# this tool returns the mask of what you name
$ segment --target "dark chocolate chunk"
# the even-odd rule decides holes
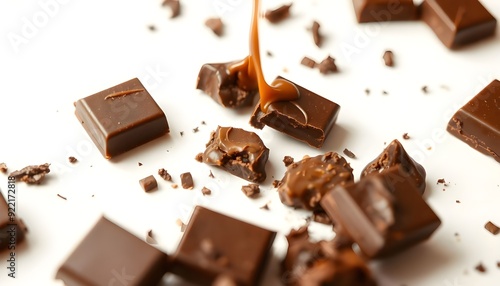
[[[217,36],[222,36],[223,32],[223,23],[221,19],[219,18],[210,18],[205,21],[205,26],[206,26],[212,30]]]
[[[212,132],[209,142],[206,145],[206,149],[203,154],[203,162],[209,165],[214,165],[220,167],[230,173],[248,181],[257,183],[264,181],[266,177],[265,166],[267,162],[269,154],[269,150],[264,144],[260,138],[256,133],[250,132],[239,128],[227,127],[222,127],[218,126],[216,131]]]
[[[69,158],[68,156],[68,161],[71,163],[76,163],[78,161],[77,158],[76,158],[72,156],[70,156]]]
[[[384,52],[383,56],[384,64],[389,67],[393,67],[394,65],[394,55],[392,51],[388,50]]]
[[[163,168],[162,168],[158,170],[158,175],[162,178],[167,181],[172,181],[172,178],[170,174]]]
[[[269,22],[273,23],[277,23],[282,21],[286,19],[290,16],[290,9],[292,5],[293,4],[289,4],[287,5],[283,5],[276,9],[272,10],[267,10],[264,15],[264,16]]]
[[[454,114],[447,126],[447,131],[467,144],[476,150],[486,155],[493,157],[496,161],[500,162],[500,115],[499,111],[500,107],[500,81],[494,80]]]
[[[45,164],[39,165],[32,165],[25,167],[20,170],[17,170],[9,174],[9,177],[13,177],[17,180],[25,182],[28,184],[40,184],[44,179],[46,175],[46,174],[50,173],[50,164],[46,163]]]
[[[180,175],[181,183],[182,187],[185,189],[192,189],[194,188],[194,184],[192,176],[190,172],[185,172],[187,173],[183,173]]]
[[[76,116],[99,150],[106,159],[116,156],[164,135],[170,131],[165,114],[163,112],[138,79],[133,79],[79,100],[75,104],[76,109],[75,112]]]
[[[486,268],[480,261],[480,263],[476,265],[475,270],[477,270],[479,272],[484,273],[486,272]]]
[[[413,160],[408,154],[400,142],[396,138],[385,148],[381,154],[364,168],[361,173],[361,178],[372,173],[381,173],[396,165],[401,165],[408,174],[421,194],[423,194],[425,190],[426,184],[425,182],[426,172],[422,165]]]
[[[196,88],[203,91],[218,103],[224,107],[235,108],[239,107],[252,106],[255,95],[258,93],[258,89],[255,85],[253,86],[246,85],[245,81],[240,80],[239,77],[240,72],[230,72],[228,68],[238,63],[238,61],[223,63],[213,63],[205,64],[202,66],[198,75]]]
[[[485,229],[494,235],[496,235],[500,233],[500,227],[499,227],[490,221],[489,221],[484,225]]]
[[[213,211],[200,206],[196,206],[175,254],[171,272],[198,285],[211,285],[221,275],[226,275],[235,281],[237,285],[257,285],[262,275],[270,256],[270,250],[275,237],[276,233]]]
[[[247,185],[241,187],[242,192],[248,197],[252,198],[256,198],[260,193],[260,188],[258,184],[253,184],[255,183]]]
[[[449,48],[453,49],[485,38],[494,35],[497,21],[478,0],[463,0],[459,1],[453,0],[424,0],[420,7],[422,20],[427,23],[444,45]]]
[[[391,0],[353,0],[353,3],[356,16],[359,23],[373,22],[394,21],[416,20],[418,17],[418,8],[414,5],[413,0],[401,0],[397,1]]]
[[[404,250],[425,240],[435,231],[440,224],[440,220],[423,199],[412,178],[401,165],[396,165],[383,172],[364,177],[359,182],[347,185],[338,185],[323,197],[320,204],[333,221],[345,231],[359,247],[362,252],[369,258],[377,258],[390,256]]]
[[[317,65],[319,66],[317,66],[320,72],[320,73],[325,74],[334,73],[338,71],[338,69],[335,63],[335,59],[330,56],[328,56]]]
[[[7,172],[8,168],[6,164],[4,163],[0,163],[0,172],[5,173]]]
[[[322,38],[323,38],[320,32],[319,33],[320,25],[317,21],[313,21],[312,27],[311,32],[312,30],[313,39],[316,46],[320,47],[322,43]]]
[[[204,196],[207,195],[211,195],[212,191],[209,189],[205,187],[203,187],[201,191]]]
[[[343,150],[343,154],[352,159],[356,158],[356,156],[353,152],[346,148]]]
[[[340,109],[339,105],[308,90],[294,83],[299,93],[299,98],[294,100],[273,102],[269,104],[267,112],[262,112],[260,103],[256,105],[249,124],[255,127],[261,129],[266,125],[277,130],[317,148],[321,147],[336,121]],[[287,80],[279,76],[278,79]]]
[[[287,167],[293,163],[294,163],[294,158],[290,156],[284,156],[283,162],[286,167]]]
[[[149,192],[157,188],[158,186],[157,182],[154,176],[152,175],[151,175],[139,180],[139,183],[141,187],[145,192]]]
[[[178,0],[164,0],[162,4],[162,6],[169,6],[171,10],[171,18],[174,18],[180,15],[181,9],[180,1]]]
[[[306,56],[305,55],[301,61],[301,64],[310,68],[312,68],[316,67],[317,63],[312,59]]]
[[[141,166],[144,165],[140,162],[138,162],[138,166]]]
[[[8,202],[0,190],[0,252],[9,249],[9,246],[16,246],[24,240],[27,229],[22,220],[17,218],[13,209],[15,206],[15,201],[9,200]],[[12,181],[9,177],[8,185],[12,183]]]
[[[437,184],[445,184],[446,182],[444,178],[441,178],[437,180]]]
[[[343,185],[354,181],[354,177],[352,173],[352,169],[345,159],[337,153],[332,152],[328,152],[323,155],[319,155],[314,157],[306,157],[298,162],[288,166],[284,176],[278,188],[279,195],[281,200],[285,205],[300,208],[304,208],[310,210],[320,210],[321,207],[319,203],[322,197],[336,185]]]
[[[157,285],[169,267],[169,259],[167,255],[155,248],[103,217],[102,217],[91,230],[57,271],[56,278],[64,281],[65,285],[69,286],[76,285],[113,285],[117,284],[130,285]]]

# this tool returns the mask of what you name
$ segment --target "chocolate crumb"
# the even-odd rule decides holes
[[[6,173],[8,169],[6,164],[4,163],[0,163],[0,170],[2,173]]]
[[[394,65],[394,55],[392,51],[388,50],[384,52],[383,57],[384,62],[386,66],[391,67],[395,66]]]
[[[180,131],[180,136],[183,136],[184,134],[184,132],[182,131]]]
[[[265,210],[270,210],[269,205],[269,203],[267,203],[261,207],[260,208],[260,209]]]
[[[314,60],[306,56],[305,55],[301,61],[301,65],[303,65],[310,68],[314,68],[317,64]]]
[[[148,29],[153,32],[156,31],[156,26],[152,25],[148,25]]]
[[[484,226],[486,230],[487,230],[494,235],[496,235],[500,233],[500,228],[496,225],[490,221],[488,221]]]
[[[151,230],[149,230],[146,235],[146,239],[145,239],[148,244],[157,244],[157,242],[154,238],[153,235],[153,231]]]
[[[280,180],[275,180],[272,182],[272,186],[275,188],[278,188],[281,182]]]
[[[215,178],[215,177],[210,169],[209,176],[211,178]]]
[[[352,159],[356,158],[356,156],[353,152],[346,148],[343,151],[344,154],[348,157]]]
[[[219,18],[210,18],[205,21],[205,26],[206,26],[212,30],[217,36],[222,36],[223,30],[223,24],[221,19]]]
[[[267,10],[264,15],[267,20],[272,23],[277,23],[282,21],[286,19],[290,16],[290,9],[292,5],[293,4],[287,4],[289,5],[284,5],[276,9],[272,10]]]
[[[366,88],[368,89],[365,89],[365,94],[368,95],[370,94],[370,89]]]
[[[384,90],[382,92],[383,95],[388,95],[388,92]]]
[[[201,163],[202,161],[203,163],[203,153],[199,153],[195,156],[195,160]]]
[[[241,190],[242,190],[244,194],[248,197],[253,198],[257,197],[258,194],[260,194],[260,189],[258,184],[252,184],[254,183],[245,186],[242,186]]]
[[[404,133],[402,136],[402,138],[406,140],[410,139],[410,135],[409,137],[408,133]]]
[[[325,74],[333,73],[338,71],[338,69],[335,63],[335,59],[330,56],[326,56],[328,57],[326,58],[318,64],[318,66],[320,73]]]
[[[445,184],[443,185],[447,186],[446,182],[444,178],[441,178],[437,180],[437,184]]]
[[[172,181],[172,178],[170,174],[163,168],[162,168],[158,170],[158,175],[162,178],[167,181]]]
[[[185,172],[187,173],[182,173],[180,176],[181,180],[181,184],[184,189],[192,189],[194,188],[194,184],[192,176],[190,172]]]
[[[429,91],[428,92],[428,87],[427,86],[423,86],[421,89],[423,93],[427,94]]]
[[[211,190],[205,187],[203,187],[201,191],[204,196],[207,195],[211,195]]]
[[[486,271],[486,269],[484,265],[480,262],[475,268],[478,272],[485,273]]]
[[[199,131],[199,127],[197,127],[193,129],[193,133],[197,133]]]
[[[322,36],[319,31],[320,27],[320,25],[317,21],[313,21],[312,28],[313,39],[316,46],[320,47],[322,43]]]
[[[149,192],[157,188],[158,186],[157,182],[154,176],[152,175],[151,175],[139,180],[139,183],[141,187],[145,192]]]
[[[140,162],[138,162],[138,166],[141,166],[144,165]]]
[[[201,121],[202,126],[203,125],[206,125],[206,122],[205,121]]]
[[[290,165],[294,163],[294,158],[290,156],[284,156],[283,162],[286,168],[287,167]]]
[[[500,261],[497,262],[497,267],[500,268]]]
[[[180,15],[180,13],[181,9],[179,0],[164,0],[162,4],[162,6],[169,6],[171,10],[171,18],[174,18]]]
[[[44,179],[46,175],[50,172],[50,167],[49,169],[50,164],[46,163],[45,164],[39,165],[32,165],[25,167],[21,170],[17,170],[9,174],[9,176],[15,177],[16,180],[19,180],[27,183],[28,184],[40,184]]]
[[[323,211],[314,211],[313,214],[313,218],[312,216],[313,221],[323,224],[330,225],[332,225],[332,222],[328,215]]]
[[[268,50],[267,52],[266,50],[266,55],[270,57],[273,57],[273,53],[272,52]]]
[[[178,184],[172,184],[171,187],[175,189],[179,188],[178,187]]]
[[[57,194],[57,196],[65,200],[67,200],[67,198],[59,194]]]
[[[456,204],[457,202],[458,204],[462,202],[460,200],[456,200]]]
[[[76,163],[78,161],[77,158],[76,158],[72,156],[70,156],[69,158],[68,156],[68,161],[71,163]]]

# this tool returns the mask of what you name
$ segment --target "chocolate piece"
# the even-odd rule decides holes
[[[212,191],[209,189],[205,187],[203,187],[201,191],[204,196],[207,195],[211,195]]]
[[[195,160],[201,163],[202,161],[203,163],[203,153],[199,153],[195,156]]]
[[[391,0],[353,0],[353,3],[356,16],[359,23],[373,22],[394,21],[416,20],[418,17],[418,8],[414,5],[413,0],[401,0],[397,1]]]
[[[16,206],[16,201],[12,199],[12,194],[9,186],[9,190],[7,193],[9,200],[6,200],[4,196],[0,190],[0,252],[4,250],[14,251],[18,244],[22,242],[25,238],[25,233],[28,231],[22,220],[17,218],[15,214]],[[13,182],[12,178],[8,178],[8,185],[12,184]]]
[[[162,168],[158,170],[158,175],[162,178],[167,181],[172,181],[172,178],[170,174],[163,168]]]
[[[410,139],[410,135],[409,137],[408,133],[404,133],[402,136],[402,138],[406,140]]]
[[[424,94],[430,93],[429,92],[428,87],[427,86],[423,86],[421,89]]]
[[[4,163],[0,163],[0,172],[5,173],[7,172],[8,168],[6,164]]]
[[[486,269],[484,265],[480,262],[480,263],[476,265],[475,270],[479,271],[477,272],[485,273],[486,271]]]
[[[46,163],[45,164],[39,165],[32,165],[25,167],[20,170],[17,170],[9,174],[9,177],[13,177],[17,180],[19,180],[27,183],[28,184],[40,184],[44,179],[46,175],[46,174],[50,173],[50,164]]]
[[[320,72],[320,73],[325,74],[334,73],[338,71],[338,69],[335,63],[335,59],[330,56],[327,56],[325,59],[320,62],[317,66]]]
[[[280,7],[276,9],[272,10],[267,10],[264,15],[264,16],[268,21],[272,23],[276,23],[280,22],[284,20],[290,16],[290,9],[292,5],[293,4],[289,4],[287,5],[283,5]]]
[[[352,173],[352,169],[343,157],[336,153],[332,152],[328,152],[323,155],[319,155],[314,157],[307,157],[298,162],[288,166],[284,176],[278,188],[280,198],[283,204],[298,208],[304,208],[310,210],[321,210],[320,201],[322,197],[336,185],[343,185],[354,181],[354,177]]]
[[[165,114],[163,112],[138,79],[136,78],[79,100],[75,104],[75,114],[78,119],[104,157],[108,159],[123,153],[159,137],[169,132],[169,128]]]
[[[338,185],[322,198],[321,204],[323,208],[336,224],[340,225],[345,232],[349,235],[367,257],[376,258],[389,256],[404,250],[425,240],[437,229],[441,222],[433,211],[422,198],[411,177],[401,165],[396,165],[383,172],[362,178],[359,182],[347,185]]]
[[[287,167],[293,163],[294,163],[294,158],[290,156],[284,156],[283,162],[284,162],[285,167]]]
[[[210,210],[200,206],[196,206],[175,254],[173,266],[171,272],[198,285],[211,285],[219,275],[226,275],[235,281],[237,285],[257,285],[261,277],[270,256],[270,250],[275,237],[276,233]]]
[[[222,36],[223,30],[223,24],[221,19],[219,18],[210,18],[205,21],[205,26],[206,26],[212,30],[217,36]]]
[[[400,142],[396,138],[388,145],[378,157],[367,165],[361,172],[361,178],[372,173],[381,173],[396,165],[401,165],[405,171],[409,174],[411,181],[413,181],[420,193],[423,194],[425,190],[426,184],[425,182],[426,172],[422,165],[413,160],[407,153]]]
[[[356,158],[356,156],[353,152],[346,148],[343,150],[343,154],[352,159]]]
[[[153,25],[149,25],[147,26],[148,28],[151,32],[155,32],[156,30],[156,26]]]
[[[241,191],[248,197],[252,198],[256,198],[260,193],[260,189],[258,184],[248,184],[250,185],[242,186]]]
[[[67,200],[67,198],[59,194],[57,194],[57,196],[64,200]]]
[[[71,163],[76,163],[78,161],[77,158],[76,158],[72,156],[70,156],[69,158],[68,156],[68,161]]]
[[[222,127],[218,126],[216,131],[212,132],[210,140],[206,145],[206,149],[203,154],[203,162],[209,165],[218,166],[232,174],[248,181],[257,183],[264,181],[266,177],[265,166],[267,162],[269,154],[269,150],[264,144],[260,138],[256,133],[246,131],[240,128],[226,127]]]
[[[500,162],[500,115],[499,111],[500,107],[500,81],[495,80],[485,88],[455,113],[448,123],[447,131],[478,151],[489,156],[493,157],[496,161]]]
[[[212,97],[216,102],[225,107],[231,108],[235,108],[248,106],[252,106],[254,98],[258,91],[257,85],[248,85],[243,81],[239,79],[240,72],[230,72],[228,68],[239,62],[234,60],[234,62],[222,63],[213,63],[205,64],[202,66],[198,75],[196,88],[203,91],[208,95]]]
[[[151,230],[149,230],[146,235],[146,239],[145,239],[148,244],[157,244],[157,242],[154,238],[153,235],[153,231]]]
[[[499,227],[490,221],[488,221],[484,226],[486,230],[487,230],[494,235],[496,235],[500,233],[500,227]]]
[[[151,175],[139,180],[139,183],[142,189],[146,192],[152,191],[153,190],[157,188],[158,186],[157,182],[154,176],[152,175]]]
[[[65,285],[69,286],[76,285],[113,285],[117,284],[138,285],[157,285],[169,267],[169,263],[167,255],[146,243],[102,216],[93,228],[57,271],[56,278],[64,281]]]
[[[310,68],[314,68],[317,64],[314,60],[306,56],[305,55],[301,61],[301,64]]]
[[[317,148],[321,147],[332,128],[337,118],[340,109],[339,105],[308,90],[294,83],[300,95],[298,99],[287,101],[280,101],[269,104],[267,112],[262,112],[260,103],[256,105],[250,121],[250,124],[256,128],[261,129],[266,125]],[[281,77],[276,79],[287,80]]]
[[[140,162],[138,162],[138,166],[141,166],[144,165]]]
[[[181,184],[184,189],[192,189],[194,188],[194,184],[193,179],[191,173],[187,172],[186,173],[182,173],[180,176],[181,180]]]
[[[430,27],[445,46],[452,49],[474,42],[490,36],[494,35],[497,21],[478,0],[425,0],[421,5],[421,17]]]
[[[180,3],[179,0],[164,0],[162,4],[162,6],[169,6],[172,12],[171,14],[171,18],[174,18],[180,15],[181,9]]]
[[[311,31],[312,31],[314,43],[316,44],[316,46],[320,47],[322,43],[322,36],[319,31],[320,27],[320,25],[317,21],[313,21],[312,27]]]
[[[384,52],[383,56],[384,64],[389,67],[393,67],[394,65],[394,55],[392,51],[388,50]]]

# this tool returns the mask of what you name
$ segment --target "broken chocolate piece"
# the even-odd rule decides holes
[[[13,177],[17,180],[25,182],[28,184],[40,184],[44,179],[46,175],[46,174],[50,173],[50,164],[46,163],[45,164],[39,165],[32,165],[25,167],[20,170],[17,170],[9,174],[9,177]]]
[[[335,63],[335,59],[330,56],[328,56],[318,64],[318,68],[320,72],[320,73],[325,74],[334,73],[338,71],[338,69]]]
[[[402,138],[406,140],[410,139],[410,135],[409,137],[408,133],[403,133]]]
[[[158,186],[157,182],[154,176],[152,175],[151,175],[139,180],[139,183],[141,187],[145,192],[149,192],[157,188]]]
[[[163,168],[162,168],[158,170],[158,175],[162,178],[167,181],[172,181],[172,178],[170,174]]]
[[[68,156],[68,161],[71,163],[76,163],[78,161],[77,158],[76,158],[72,156],[70,156],[69,158]]]
[[[359,23],[374,22],[393,21],[416,20],[418,17],[418,8],[414,5],[413,0],[400,0],[396,1],[392,0],[353,0],[353,3],[356,16]]]
[[[180,175],[181,183],[182,187],[185,189],[192,189],[194,188],[194,184],[192,176],[190,172],[185,172],[187,173],[183,173]]]
[[[484,273],[486,272],[486,268],[480,261],[480,263],[476,265],[475,269],[479,272]]]
[[[257,197],[260,193],[260,188],[258,184],[250,184],[248,185],[242,186],[241,191],[248,197],[253,198]]]
[[[209,189],[205,187],[203,187],[201,191],[204,196],[207,195],[211,195],[212,191]]]
[[[352,159],[355,159],[356,157],[356,156],[353,152],[346,148],[343,150],[343,154]]]
[[[322,43],[322,38],[323,38],[320,32],[319,33],[320,25],[317,21],[313,21],[312,27],[311,32],[312,30],[313,39],[316,46],[320,47]]]
[[[305,55],[301,61],[301,64],[310,68],[312,68],[316,67],[317,63],[312,59],[306,56]]]
[[[280,7],[276,9],[272,10],[267,10],[264,15],[264,16],[268,21],[272,23],[276,23],[280,22],[284,20],[290,16],[290,9],[292,5],[293,4],[289,4],[287,5],[283,5]]]
[[[266,177],[265,166],[267,162],[269,154],[269,150],[264,144],[260,138],[256,133],[250,132],[239,128],[227,127],[222,127],[218,126],[216,131],[212,132],[210,140],[206,145],[206,149],[203,154],[203,162],[209,165],[217,166],[227,171],[232,174],[248,181],[257,183],[264,181]]]
[[[8,168],[6,164],[4,163],[0,163],[0,172],[5,173],[7,172]]]
[[[286,167],[287,167],[293,163],[294,163],[294,158],[290,156],[284,156],[283,162],[285,166]]]
[[[484,226],[486,230],[487,230],[494,235],[496,235],[500,233],[500,227],[499,227],[490,221],[488,221]]]
[[[171,18],[174,18],[180,15],[181,10],[180,1],[178,0],[164,0],[162,4],[162,6],[169,6],[171,10]]]
[[[383,56],[384,64],[389,67],[393,67],[394,65],[394,55],[392,51],[388,50],[384,52]]]
[[[219,18],[210,18],[205,21],[205,26],[206,26],[212,30],[217,36],[222,36],[223,30],[223,23],[221,19]]]

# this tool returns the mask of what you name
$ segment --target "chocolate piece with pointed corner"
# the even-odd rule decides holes
[[[394,21],[417,20],[418,16],[418,8],[414,5],[413,0],[401,0],[397,1],[391,0],[353,0],[353,4],[356,16],[359,23],[374,22]]]

